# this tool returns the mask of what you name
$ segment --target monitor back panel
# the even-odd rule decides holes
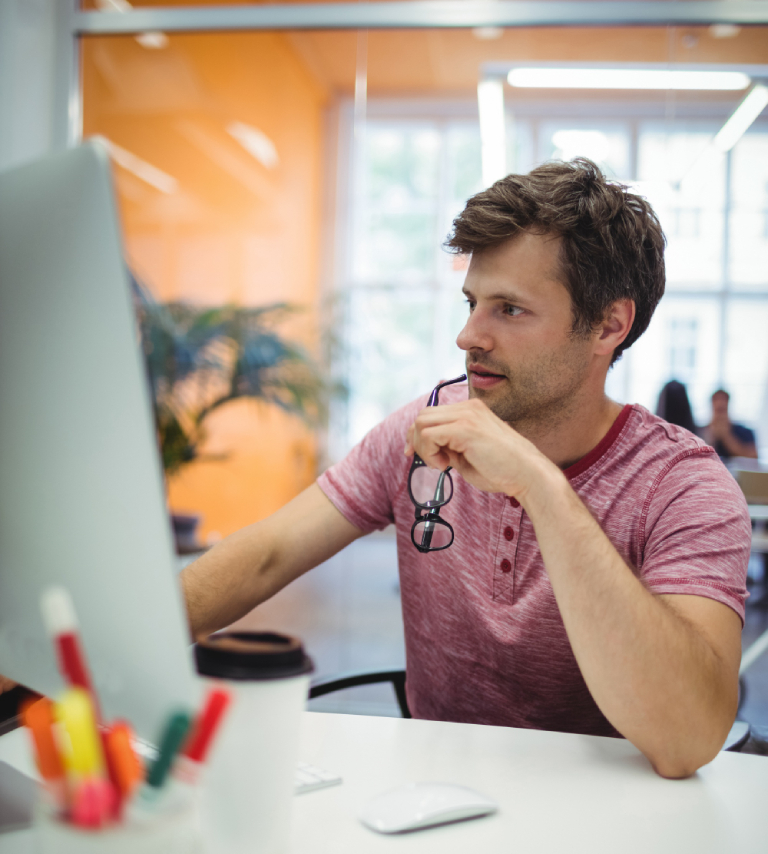
[[[70,590],[81,624],[82,637],[105,715],[128,717],[142,737],[154,739],[172,705],[190,704],[197,692],[180,594],[149,397],[132,299],[123,261],[107,153],[98,143],[91,143],[0,175],[0,672],[46,694],[56,694],[63,687],[38,606],[44,587],[60,583]]]

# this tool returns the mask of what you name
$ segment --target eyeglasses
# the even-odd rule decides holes
[[[442,472],[431,468],[415,453],[408,477],[408,487],[409,495],[415,507],[415,521],[411,530],[411,538],[416,549],[423,553],[446,549],[452,545],[454,538],[454,531],[450,524],[439,516],[440,508],[444,506],[451,500],[453,493],[453,485],[449,467]],[[443,387],[466,380],[466,374],[442,383],[435,387],[430,396],[427,406],[438,406],[439,392]]]

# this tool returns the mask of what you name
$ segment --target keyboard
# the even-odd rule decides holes
[[[323,788],[340,784],[342,782],[342,778],[339,774],[322,769],[305,762],[299,761],[297,763],[295,775],[295,794],[302,794]]]

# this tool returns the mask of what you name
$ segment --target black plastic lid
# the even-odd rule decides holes
[[[310,673],[314,668],[312,660],[305,654],[301,641],[297,638],[272,632],[238,632],[219,632],[195,644],[195,655],[198,671],[201,675],[218,678],[237,680],[267,680],[293,677]]]

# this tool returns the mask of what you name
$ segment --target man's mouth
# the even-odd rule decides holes
[[[470,378],[470,383],[473,388],[486,389],[490,388],[496,385],[500,382],[505,379],[504,375],[492,372],[480,366],[474,365],[469,365],[468,370]]]

